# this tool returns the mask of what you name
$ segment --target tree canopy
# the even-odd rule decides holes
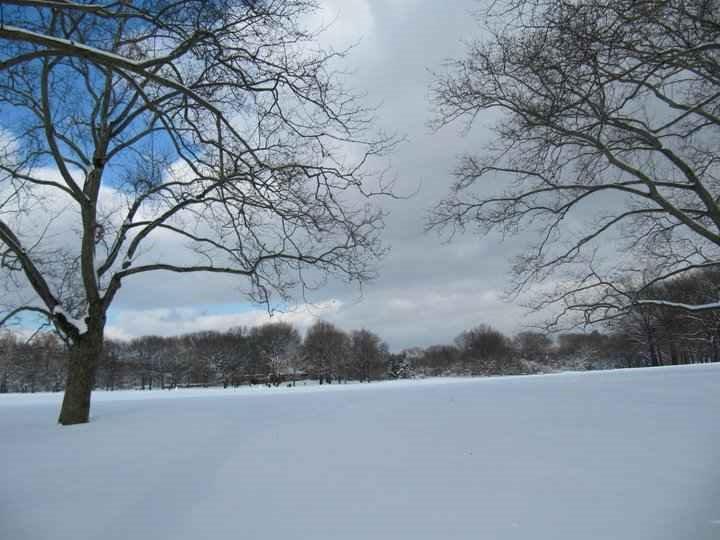
[[[107,312],[122,285],[147,272],[230,274],[240,277],[251,300],[269,303],[274,294],[283,300],[306,286],[317,286],[328,272],[362,282],[374,275],[374,262],[384,252],[378,237],[383,215],[365,199],[385,191],[381,170],[370,163],[392,146],[392,139],[370,133],[371,112],[342,85],[337,71],[344,52],[320,50],[315,33],[302,26],[317,5],[311,0],[182,0],[102,2],[24,1],[3,2],[0,30],[0,111],[8,120],[0,135],[0,234],[2,269],[9,296],[3,322],[26,310],[44,315],[79,354],[67,379],[89,381],[100,350]],[[76,390],[85,412],[61,415],[70,423],[88,418],[89,392],[87,381]]]
[[[698,268],[717,265],[720,260],[720,174],[717,145],[720,128],[720,8],[714,0],[525,0],[493,3],[488,17],[490,37],[470,42],[465,57],[451,62],[433,85],[437,127],[461,121],[468,130],[492,110],[500,113],[492,142],[481,152],[461,158],[454,173],[456,180],[448,196],[436,206],[429,219],[429,228],[473,229],[483,233],[496,229],[506,234],[538,230],[537,239],[514,264],[517,289],[526,291],[543,281],[542,294],[532,302],[536,309],[552,304],[561,306],[556,323],[566,315],[579,315],[584,323],[612,318],[637,303],[654,302],[643,293],[654,284]],[[717,300],[706,305],[680,306],[690,309],[717,309]]]

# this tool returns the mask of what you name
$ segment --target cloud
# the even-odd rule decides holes
[[[225,331],[239,327],[251,327],[270,322],[287,322],[304,331],[318,319],[331,318],[342,306],[342,301],[330,300],[316,305],[304,305],[282,312],[270,314],[266,309],[245,309],[241,306],[237,306],[238,311],[233,313],[210,313],[216,306],[202,307],[196,306],[190,307],[162,308],[139,310],[130,309],[118,311],[112,318],[107,328],[107,336],[113,339],[128,339],[144,335],[170,336],[201,331]]]
[[[308,294],[308,301],[290,312],[275,316],[304,328],[320,317],[349,330],[364,327],[378,333],[396,350],[409,346],[448,342],[466,328],[485,322],[510,333],[522,329],[522,309],[503,300],[502,292],[508,285],[509,257],[523,250],[523,238],[504,243],[497,235],[484,238],[471,234],[459,236],[447,244],[442,236],[423,233],[426,212],[447,192],[457,155],[476,150],[491,137],[490,131],[481,127],[463,137],[455,127],[433,132],[427,127],[432,115],[428,89],[434,74],[446,59],[461,56],[464,46],[461,40],[478,35],[479,27],[469,13],[478,7],[476,0],[441,2],[434,0],[322,0],[323,11],[309,22],[316,27],[331,23],[320,44],[341,49],[357,43],[342,65],[350,71],[345,82],[349,87],[365,93],[368,105],[382,104],[377,111],[377,128],[405,135],[406,141],[391,158],[392,169],[397,178],[396,191],[401,194],[417,193],[410,200],[377,199],[389,214],[384,237],[391,250],[379,267],[379,278],[358,291],[339,280],[330,280],[325,288]],[[265,322],[270,318],[262,307],[248,306],[242,292],[248,283],[234,276],[181,276],[160,272],[131,277],[122,286],[110,314],[108,336],[125,339],[146,334],[171,335],[200,330],[219,330]],[[148,261],[166,256],[181,257],[182,243],[160,232],[143,256]],[[110,188],[103,193],[108,212],[123,203]],[[478,118],[478,126],[493,124],[493,116]],[[71,225],[64,228],[68,240],[73,240]]]
[[[372,42],[375,23],[375,19],[370,4],[367,0],[324,0],[321,4],[319,9],[312,17],[308,24],[308,28],[319,28],[323,29],[319,39],[321,45],[341,50],[354,45],[361,41]]]

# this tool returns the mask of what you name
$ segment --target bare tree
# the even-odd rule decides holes
[[[221,379],[224,387],[231,385],[237,386],[240,384],[242,368],[246,365],[251,352],[250,339],[243,328],[238,328],[222,333],[207,333],[207,338],[204,345],[208,350],[207,354],[211,357],[214,368]]]
[[[516,350],[521,357],[527,360],[538,362],[545,361],[553,345],[552,339],[544,333],[532,331],[522,331],[513,338],[514,345]]]
[[[12,387],[14,376],[14,361],[16,356],[17,342],[16,336],[10,332],[6,330],[0,332],[0,393],[7,393]]]
[[[368,133],[371,112],[338,84],[337,63],[344,53],[320,51],[313,33],[300,26],[317,6],[313,0],[151,0],[96,2],[16,0],[3,3],[0,30],[0,109],[6,120],[0,139],[0,234],[2,271],[17,299],[7,303],[3,323],[23,312],[45,316],[69,344],[70,358],[60,424],[88,422],[91,393],[109,309],[121,286],[141,274],[152,272],[231,274],[243,279],[250,298],[268,303],[274,293],[284,298],[300,288],[319,285],[329,271],[360,282],[372,276],[374,259],[383,253],[378,238],[383,216],[364,199],[385,190],[381,171],[371,169],[370,161],[393,145],[391,140]],[[151,249],[162,240],[175,242],[166,253]]]
[[[357,380],[370,382],[371,380],[381,378],[385,370],[386,360],[389,353],[387,345],[383,342],[379,336],[365,329],[361,329],[352,332],[350,336],[351,341],[349,375]]]
[[[455,341],[460,353],[461,360],[464,370],[472,374],[511,374],[522,373],[524,368],[514,356],[511,340],[501,332],[488,325],[482,324],[461,333]]]
[[[415,367],[423,371],[425,375],[438,376],[447,375],[453,373],[459,373],[463,370],[459,367],[460,361],[460,350],[456,347],[452,345],[434,345],[425,349],[422,354],[415,360]]]
[[[297,359],[301,343],[301,338],[299,333],[291,324],[282,322],[264,324],[251,330],[250,335],[269,370],[269,382],[277,386],[286,378],[290,377],[294,381],[297,371]]]
[[[349,336],[332,324],[324,321],[318,321],[308,329],[303,345],[302,355],[309,372],[318,377],[321,385],[326,381],[329,385],[335,378],[339,383],[343,376],[347,375],[345,367],[347,366],[351,345]]]
[[[663,303],[642,293],[650,286],[691,270],[720,264],[720,163],[717,142],[720,131],[720,4],[715,0],[510,0],[491,3],[489,38],[471,43],[465,58],[450,63],[446,74],[439,76],[434,87],[438,127],[464,120],[467,130],[491,112],[500,113],[493,140],[481,154],[462,157],[455,171],[456,180],[448,197],[436,206],[429,219],[429,228],[498,230],[505,234],[537,231],[537,240],[516,263],[517,291],[527,290],[540,281],[546,283],[534,306],[561,305],[560,317],[578,315],[586,323],[611,318],[635,303]],[[718,297],[701,305],[676,305],[687,310],[718,309]]]

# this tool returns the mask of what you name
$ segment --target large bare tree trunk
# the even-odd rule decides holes
[[[88,333],[84,335],[70,347],[65,392],[58,422],[63,425],[86,423],[89,421],[91,394],[94,384],[96,372],[103,345],[103,338],[102,333],[92,335]]]

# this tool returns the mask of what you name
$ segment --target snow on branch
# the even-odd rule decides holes
[[[702,312],[720,310],[720,302],[716,302],[703,304],[688,304],[684,303],[660,300],[637,300],[634,305],[647,305],[679,309],[691,312]]]

